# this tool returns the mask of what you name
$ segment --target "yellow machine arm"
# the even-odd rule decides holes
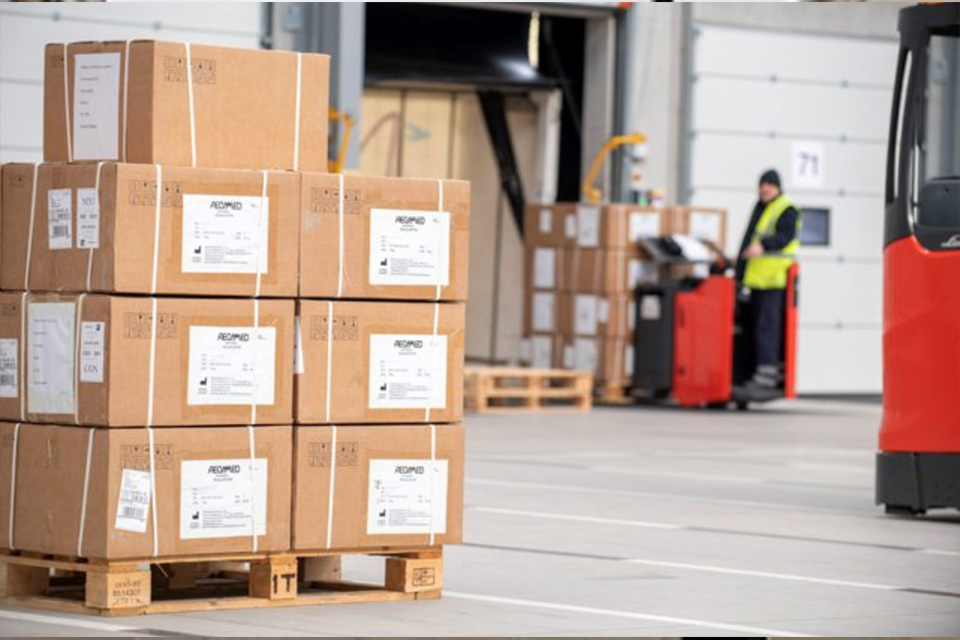
[[[640,133],[631,133],[629,134],[615,136],[606,141],[596,153],[589,171],[582,185],[582,194],[585,201],[591,204],[598,204],[602,199],[602,192],[594,184],[607,157],[610,153],[620,147],[627,145],[641,145],[647,143],[647,137]]]

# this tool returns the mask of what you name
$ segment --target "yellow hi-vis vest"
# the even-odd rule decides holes
[[[794,260],[794,256],[800,246],[800,232],[801,224],[800,211],[789,198],[782,194],[767,204],[758,221],[751,241],[756,242],[765,237],[775,234],[778,220],[787,209],[792,206],[797,210],[796,234],[793,240],[780,251],[772,255],[764,255],[749,259],[746,266],[743,285],[751,289],[784,289],[787,285],[787,273]]]

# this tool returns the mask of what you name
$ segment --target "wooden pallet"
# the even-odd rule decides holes
[[[442,547],[431,548],[366,550],[306,553],[241,554],[100,562],[0,551],[0,602],[68,612],[113,616],[287,606],[438,599],[441,595],[443,578]],[[343,580],[340,560],[346,555],[383,556],[385,565],[383,585],[360,584]]]
[[[569,410],[585,411],[591,409],[593,380],[589,373],[578,371],[500,367],[468,367],[465,371],[465,397],[466,409],[477,412],[510,411]]]

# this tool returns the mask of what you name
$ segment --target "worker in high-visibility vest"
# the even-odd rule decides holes
[[[759,199],[755,206],[741,244],[737,269],[737,281],[749,292],[749,329],[752,335],[756,367],[753,376],[747,385],[767,389],[775,389],[783,384],[784,333],[787,274],[800,245],[801,211],[782,191],[779,173],[771,169],[762,174],[759,184]]]

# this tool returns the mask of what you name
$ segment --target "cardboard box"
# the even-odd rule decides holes
[[[182,168],[145,165],[80,163],[76,164],[7,164],[2,169],[3,217],[2,288],[8,290],[125,293],[151,293],[153,285],[154,251],[156,243],[156,294],[221,296],[253,296],[257,291],[257,265],[260,261],[260,296],[296,296],[298,268],[300,178],[297,173]],[[158,171],[162,193],[158,236],[155,232]],[[35,194],[33,188],[35,170],[38,182]],[[266,179],[266,198],[262,198]]]
[[[286,551],[290,546],[292,427],[205,427],[117,430],[46,425],[0,423],[0,506],[0,547],[30,552],[111,560],[197,554]],[[152,430],[155,491],[151,491],[150,434]],[[11,472],[15,472],[14,520],[11,528]],[[158,553],[154,553],[154,529]]]
[[[296,371],[296,424],[342,424],[452,422],[461,420],[463,407],[463,380],[465,308],[462,304],[436,303],[300,300],[298,304],[301,359]]]
[[[671,232],[669,226],[672,215],[668,209],[626,204],[611,204],[595,205],[571,203],[560,203],[552,205],[529,204],[525,212],[525,240],[528,246],[603,248],[625,248],[635,243],[638,238],[662,235]]]
[[[60,43],[46,45],[44,83],[44,157],[45,161],[116,160],[135,163],[221,168],[327,171],[329,56],[324,55],[137,40],[133,41]]]
[[[464,429],[462,424],[418,425],[390,425],[321,426],[299,426],[295,428],[293,523],[293,550],[346,549],[453,544],[462,542],[464,456]]]
[[[547,334],[529,333],[521,340],[519,359],[521,364],[535,368],[543,369],[556,368],[563,368],[564,336],[558,333]]]
[[[559,332],[564,324],[563,316],[570,311],[562,307],[564,300],[564,294],[550,291],[528,291],[524,292],[523,303],[523,330],[525,334],[540,332],[545,333]]]
[[[671,233],[691,235],[712,242],[722,251],[726,251],[726,220],[727,214],[726,209],[702,207],[679,206],[672,209]]]
[[[304,297],[335,298],[465,301],[467,296],[469,253],[470,186],[467,181],[374,177],[346,176],[326,174],[302,174],[302,215],[300,295]],[[339,193],[342,180],[343,198]]]
[[[524,220],[524,239],[527,246],[556,247],[573,246],[576,242],[576,210],[578,205],[574,203],[540,204],[533,203],[526,206]]]
[[[551,333],[556,332],[565,334],[612,338],[623,338],[633,334],[633,294],[621,294],[560,293],[537,291],[524,293],[523,331],[527,335],[538,333]]]
[[[561,260],[563,273],[561,288],[566,291],[582,293],[629,293],[641,282],[651,275],[646,272],[653,270],[651,264],[643,260],[638,245],[623,249],[605,249],[575,248],[567,250]]]
[[[634,352],[632,340],[624,338],[607,339],[578,336],[564,336],[562,340],[563,347],[562,364],[563,368],[590,371],[597,383],[606,383],[613,382],[627,384],[632,376]]]
[[[524,285],[527,290],[554,291],[561,290],[565,276],[564,261],[570,251],[557,247],[534,246],[527,243],[524,254]]]
[[[290,300],[163,298],[64,294],[0,293],[0,408],[0,420],[124,427],[148,425],[172,426],[292,423],[293,393],[294,302]],[[152,303],[156,300],[156,340],[152,340]],[[259,340],[254,339],[254,312],[258,309]],[[256,396],[256,421],[250,407]],[[156,352],[151,377],[151,348]]]

